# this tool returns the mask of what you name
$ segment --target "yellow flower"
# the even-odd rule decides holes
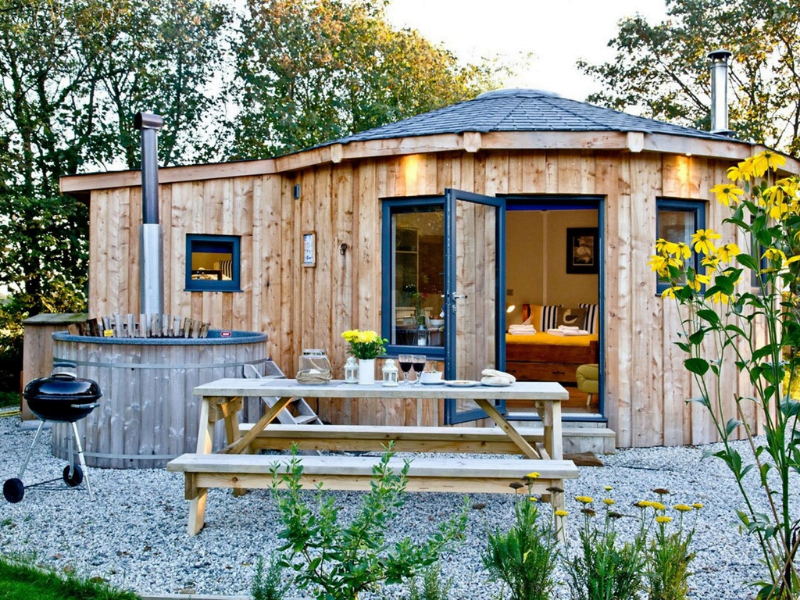
[[[651,506],[657,511],[665,511],[666,509],[665,505],[659,502],[651,502],[650,505]]]
[[[665,255],[670,251],[668,249],[671,243],[662,238],[656,239],[655,249],[658,254]]]
[[[745,191],[733,184],[719,184],[713,187],[709,190],[716,195],[718,202],[727,206],[738,204],[739,200],[738,196],[744,195]]]
[[[717,233],[712,229],[699,229],[692,235],[691,242],[694,246],[695,251],[712,255],[717,252],[712,240],[721,238],[721,235]]]
[[[691,256],[691,251],[690,247],[686,244],[682,242],[676,244],[676,249],[674,253],[678,258],[682,258],[687,259]]]
[[[786,158],[774,152],[768,150],[759,154],[752,158],[753,171],[755,175],[760,177],[769,169],[778,170],[776,169],[786,164]]]
[[[569,513],[565,510],[556,510],[554,514],[559,517],[566,517],[568,514]]]
[[[534,496],[530,496],[529,499],[530,502],[534,502],[534,503],[538,502],[538,498]]]
[[[359,343],[369,344],[375,341],[378,335],[373,331],[362,331],[358,333],[357,339]]]
[[[692,505],[694,509],[698,510],[703,508],[704,506],[703,504],[698,502],[699,503],[695,503]]]
[[[749,158],[744,161],[740,162],[737,166],[729,168],[727,171],[728,180],[736,181],[740,180],[749,181],[752,176],[753,178],[753,171],[752,158]]]
[[[584,504],[589,504],[593,502],[593,498],[592,497],[584,496],[578,496],[574,499],[577,501]]]
[[[536,472],[532,472],[524,476],[528,479],[536,479],[540,477],[540,473]]]
[[[645,508],[653,506],[653,501],[641,500],[634,504],[636,507],[644,509]]]
[[[615,504],[615,500],[614,500],[610,498],[606,498],[602,500],[607,506],[610,506]]]
[[[612,491],[613,489],[613,487],[611,486],[604,486],[604,490],[607,491]]]
[[[730,262],[737,256],[741,253],[740,248],[734,243],[728,243],[718,248],[716,255],[718,259],[726,262]]]
[[[720,290],[714,292],[710,297],[706,296],[706,299],[710,300],[713,304],[728,304],[730,299],[731,298]]]
[[[702,285],[707,285],[710,281],[710,277],[707,275],[703,275],[697,272],[692,279],[687,282],[687,285],[691,288],[696,291],[700,291]]]
[[[779,261],[781,262],[786,261],[786,257],[784,253],[780,249],[772,248],[768,248],[761,257],[771,261]]]
[[[662,524],[670,523],[672,520],[672,518],[667,516],[657,516],[655,520],[656,520],[657,523]]]
[[[678,504],[673,507],[673,508],[681,512],[688,512],[692,510],[692,507],[685,504]]]
[[[675,298],[675,293],[683,288],[681,287],[683,286],[674,286],[664,290],[661,295],[662,298]]]
[[[669,266],[680,268],[683,264],[681,260],[675,258],[658,255],[652,255],[648,263],[651,267],[652,271],[657,272],[660,276],[665,277],[669,276]]]

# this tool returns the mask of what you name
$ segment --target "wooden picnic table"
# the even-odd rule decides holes
[[[194,536],[203,526],[207,489],[211,487],[229,487],[242,494],[247,488],[268,487],[273,481],[268,467],[286,457],[250,455],[258,446],[257,441],[270,435],[270,425],[295,397],[348,398],[366,402],[385,398],[435,400],[446,398],[474,401],[498,426],[490,437],[506,436],[528,460],[444,459],[413,460],[409,481],[418,478],[408,489],[420,491],[509,491],[508,483],[533,470],[543,473],[541,480],[536,482],[536,491],[551,496],[544,490],[563,485],[563,479],[578,477],[573,462],[563,460],[562,439],[561,401],[569,399],[568,393],[560,384],[553,382],[517,382],[507,387],[455,387],[436,385],[385,387],[378,383],[371,385],[346,384],[338,380],[325,385],[302,384],[290,379],[222,379],[196,387],[193,394],[202,398],[198,439],[196,453],[181,456],[167,464],[167,470],[184,472],[186,476],[186,498],[190,501],[189,533]],[[368,489],[373,458],[324,456],[320,457],[302,457],[305,475],[310,482],[323,481],[332,489]],[[533,400],[541,418],[544,432],[541,444],[533,444],[494,407],[494,400]],[[239,429],[238,414],[244,398],[257,396],[278,398],[258,422]],[[218,454],[212,454],[214,423],[224,419],[227,444]],[[370,431],[368,426],[350,426],[343,429],[338,448],[347,449],[349,432],[357,439],[356,430]],[[419,451],[431,451],[424,443],[424,432],[406,439],[405,449],[415,451],[414,440],[420,439]],[[456,429],[446,427],[416,428],[444,435]],[[553,505],[563,507],[563,494],[554,494]],[[327,427],[317,425],[304,427],[308,430]],[[453,437],[465,438],[465,434],[454,433]],[[483,428],[471,428],[478,433]]]

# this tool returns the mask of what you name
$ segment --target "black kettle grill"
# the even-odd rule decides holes
[[[28,383],[23,392],[30,411],[41,420],[32,444],[26,456],[18,477],[6,480],[3,486],[3,495],[8,502],[17,503],[23,499],[25,488],[22,479],[31,455],[46,421],[62,422],[71,424],[73,436],[69,446],[69,465],[64,468],[62,478],[68,487],[76,487],[84,481],[92,501],[94,498],[86,471],[86,464],[76,424],[77,421],[87,416],[99,405],[96,401],[103,396],[98,384],[92,380],[77,378],[74,373],[54,372],[60,368],[77,368],[74,363],[56,362],[50,377],[35,379]],[[59,480],[55,479],[27,485],[28,488],[52,483]],[[73,441],[78,451],[79,464],[74,464]]]

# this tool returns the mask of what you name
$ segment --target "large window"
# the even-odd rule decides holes
[[[186,254],[187,258],[185,288],[189,291],[240,291],[240,236],[203,235],[189,234],[186,238]]]
[[[705,202],[697,201],[679,200],[659,198],[657,202],[657,224],[656,239],[662,238],[671,242],[682,242],[691,247],[691,236],[699,229],[705,229]],[[700,263],[701,257],[693,251],[692,256],[688,259],[697,272],[702,272]],[[659,293],[669,287],[668,283],[658,281],[657,289]]]
[[[445,321],[443,317],[444,271],[445,260],[444,235],[444,206],[442,200],[419,200],[412,204],[386,200],[384,207],[384,234],[383,244],[384,266],[383,282],[384,314],[390,317],[384,320],[384,336],[388,338],[390,347],[425,347],[425,354],[443,354]],[[403,348],[390,348],[389,353],[400,352]]]

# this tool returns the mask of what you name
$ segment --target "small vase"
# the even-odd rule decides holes
[[[375,384],[375,359],[359,359],[359,367],[358,374],[359,384],[364,385]]]

